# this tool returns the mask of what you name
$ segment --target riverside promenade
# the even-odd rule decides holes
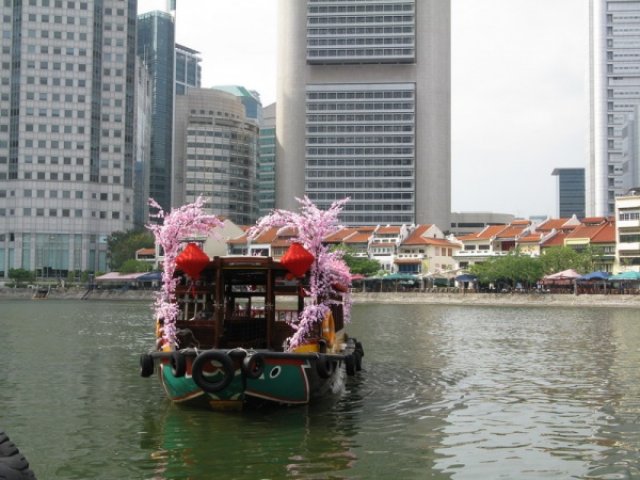
[[[478,293],[460,292],[452,293],[430,292],[353,292],[353,304],[413,304],[493,306],[562,307],[597,307],[620,308],[640,308],[640,294],[587,294],[515,293]],[[147,290],[96,289],[89,292],[85,289],[77,288],[68,288],[64,289],[52,288],[45,300],[124,301],[140,301],[153,302],[155,298],[155,291]],[[25,288],[17,289],[9,288],[0,288],[0,299],[31,299],[35,291]]]

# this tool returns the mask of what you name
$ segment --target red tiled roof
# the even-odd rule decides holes
[[[485,227],[482,231],[464,236],[459,238],[459,240],[469,241],[476,240],[487,240],[492,238],[496,236],[508,227],[504,225],[492,225]]]
[[[383,227],[379,227],[375,232],[377,235],[380,234],[394,234],[396,235],[400,233],[400,227],[398,226],[387,226]]]
[[[141,248],[136,251],[136,254],[141,255],[155,255],[155,249],[153,248]]]
[[[605,223],[608,219],[605,217],[587,217],[583,219],[582,219],[581,223],[587,225],[585,224],[593,225],[597,225]]]
[[[418,258],[397,258],[393,260],[395,264],[421,264],[422,260]]]
[[[345,227],[334,233],[324,238],[324,242],[329,243],[340,243],[346,239],[349,236],[357,232],[356,228],[349,228]]]
[[[392,242],[372,242],[371,245],[372,248],[381,247],[395,247],[396,244]]]
[[[560,218],[556,219],[548,219],[536,226],[537,231],[547,232],[553,230],[553,229],[558,230],[565,229],[569,228],[572,229],[576,226],[570,225],[564,226],[570,219],[566,218]]]
[[[615,224],[611,223],[607,223],[599,232],[597,232],[591,240],[592,243],[616,243],[616,235]]]
[[[540,246],[545,247],[564,246],[564,239],[566,238],[567,234],[562,232],[558,232],[557,234],[543,242]]]
[[[369,239],[370,235],[371,236],[369,232],[361,233],[362,232],[357,232],[350,236],[344,240],[344,243],[367,243]]]
[[[522,237],[521,236],[518,240],[519,243],[536,243],[540,241],[544,234],[540,233],[533,233],[535,234],[530,234],[526,236]]]
[[[432,226],[430,225],[418,225],[413,231],[402,243],[402,245],[417,245],[424,244],[425,239],[421,236]]]
[[[517,237],[520,234],[531,224],[527,223],[525,224],[521,223],[515,224],[515,221],[514,224],[508,226],[503,230],[496,235],[497,238],[504,239],[508,239]]]

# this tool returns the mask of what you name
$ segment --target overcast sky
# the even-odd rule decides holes
[[[556,177],[550,175],[554,168],[586,167],[588,132],[588,2],[584,0],[452,0],[452,210],[457,211],[492,211],[526,217],[533,215],[557,215]],[[241,85],[259,91],[264,106],[276,100],[276,56],[277,0],[177,0],[177,42],[202,52],[203,87],[231,84]],[[139,12],[148,11],[164,4],[161,0],[139,0]]]

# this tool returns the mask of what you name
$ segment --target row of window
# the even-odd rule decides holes
[[[414,99],[414,92],[406,90],[380,90],[378,91],[313,91],[307,92],[306,97],[308,101],[313,100],[364,100],[373,99],[377,100],[382,99]]]
[[[74,163],[72,157],[63,157],[61,164],[59,158],[60,157],[54,156],[49,157],[43,156],[36,156],[35,159],[35,163],[42,164],[60,165],[58,164],[69,165],[73,165],[73,164],[80,166],[84,165],[84,159],[81,157],[77,157]],[[23,163],[34,163],[34,157],[31,155],[25,155],[23,159]],[[0,156],[0,164],[7,164],[7,156]]]
[[[310,181],[305,183],[308,189],[336,189],[344,191],[350,191],[356,189],[363,189],[367,190],[378,189],[413,189],[415,183],[411,181],[336,181],[320,182]]]
[[[414,23],[414,15],[385,15],[351,16],[341,16],[334,15],[330,16],[308,16],[307,21],[308,25],[349,24],[367,24],[402,23]]]
[[[403,45],[414,46],[414,36],[401,36],[385,37],[373,36],[369,37],[321,38],[308,38],[307,45],[308,47],[327,46],[364,46],[387,45]]]
[[[306,176],[308,178],[365,178],[388,177],[414,177],[412,168],[405,170],[369,170],[361,171],[363,170],[355,171],[351,170],[345,171],[323,170],[317,171],[311,170],[307,171]]]
[[[73,181],[78,182],[87,181],[116,185],[122,183],[122,176],[93,175],[85,175],[81,173],[76,173],[75,175],[68,173],[49,172],[48,177],[46,172],[40,172],[24,171],[19,179],[17,172],[11,172],[8,176],[6,172],[0,172],[0,180],[16,180],[20,179],[25,180],[34,180]]]
[[[373,35],[378,36],[383,35],[414,34],[415,30],[414,26],[408,25],[402,26],[384,26],[352,27],[317,28],[307,28],[307,37],[320,36],[364,35]]]
[[[640,211],[625,211],[623,212],[619,212],[619,220],[621,221],[640,220]]]
[[[369,201],[373,200],[378,201],[414,201],[414,196],[413,192],[354,192],[349,194],[351,202],[364,201],[362,200]],[[313,194],[315,200],[326,201],[333,201],[342,199],[345,195],[340,192],[317,192]]]
[[[371,122],[379,123],[381,122],[388,123],[395,122],[412,123],[415,117],[413,113],[369,113],[367,114],[307,114],[307,123],[356,123],[361,124]]]
[[[305,150],[308,156],[326,155],[363,155],[367,156],[376,155],[383,155],[387,156],[392,155],[414,155],[414,149],[407,147],[351,147],[310,147]]]
[[[22,209],[22,215],[25,217],[29,217],[33,216],[38,217],[61,217],[65,218],[69,217],[80,218],[84,217],[84,211],[80,209],[31,208],[27,207]],[[108,212],[106,211],[100,211],[98,212],[92,211],[90,217],[102,219],[110,219],[117,220],[121,218],[121,212],[117,211]],[[0,208],[0,217],[15,215],[15,209],[10,209]],[[127,221],[130,215],[126,215]]]
[[[352,215],[346,214],[341,216],[342,220],[346,223],[352,225],[368,225],[381,223],[390,224],[413,223],[414,219],[412,215]]]
[[[351,145],[360,144],[364,145],[371,144],[386,144],[390,145],[395,144],[414,144],[414,136],[364,136],[345,136],[341,137],[331,136],[322,137],[310,136],[306,137],[306,145],[337,145],[346,144]]]
[[[307,134],[329,133],[327,134],[344,133],[412,133],[414,130],[413,124],[407,125],[313,125],[306,127]]]
[[[374,49],[370,48],[366,49],[335,49],[317,48],[319,49],[307,48],[307,55],[308,59],[313,59],[313,57],[322,58],[355,57],[413,57],[415,50],[414,48],[378,48]]]
[[[327,168],[346,167],[413,167],[413,158],[319,158],[321,159],[314,158],[307,160],[307,167],[323,167]]]
[[[414,1],[399,3],[385,3],[360,5],[356,4],[348,5],[341,5],[313,6],[313,3],[309,6],[307,10],[309,14],[344,13],[360,13],[383,12],[414,12]]]
[[[311,102],[311,101],[307,103],[307,112],[338,111],[361,111],[366,110],[370,111],[399,110],[403,110],[414,111],[415,107],[414,102],[367,102],[329,103]]]

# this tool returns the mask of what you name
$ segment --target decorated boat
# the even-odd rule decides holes
[[[342,391],[346,376],[355,375],[362,368],[363,345],[347,334],[345,327],[350,317],[350,273],[339,252],[330,252],[321,240],[338,228],[337,216],[344,202],[336,202],[328,211],[320,211],[305,197],[299,213],[276,210],[250,230],[249,235],[257,236],[269,228],[293,229],[298,233],[279,262],[270,257],[250,256],[208,257],[198,241],[184,241],[195,235],[206,235],[221,223],[213,216],[204,215],[202,198],[165,216],[161,210],[162,224],[150,226],[164,252],[163,287],[156,302],[155,347],[140,356],[140,371],[143,378],[157,375],[169,399],[177,403],[205,405],[215,409],[238,409],[248,404],[306,404]]]

